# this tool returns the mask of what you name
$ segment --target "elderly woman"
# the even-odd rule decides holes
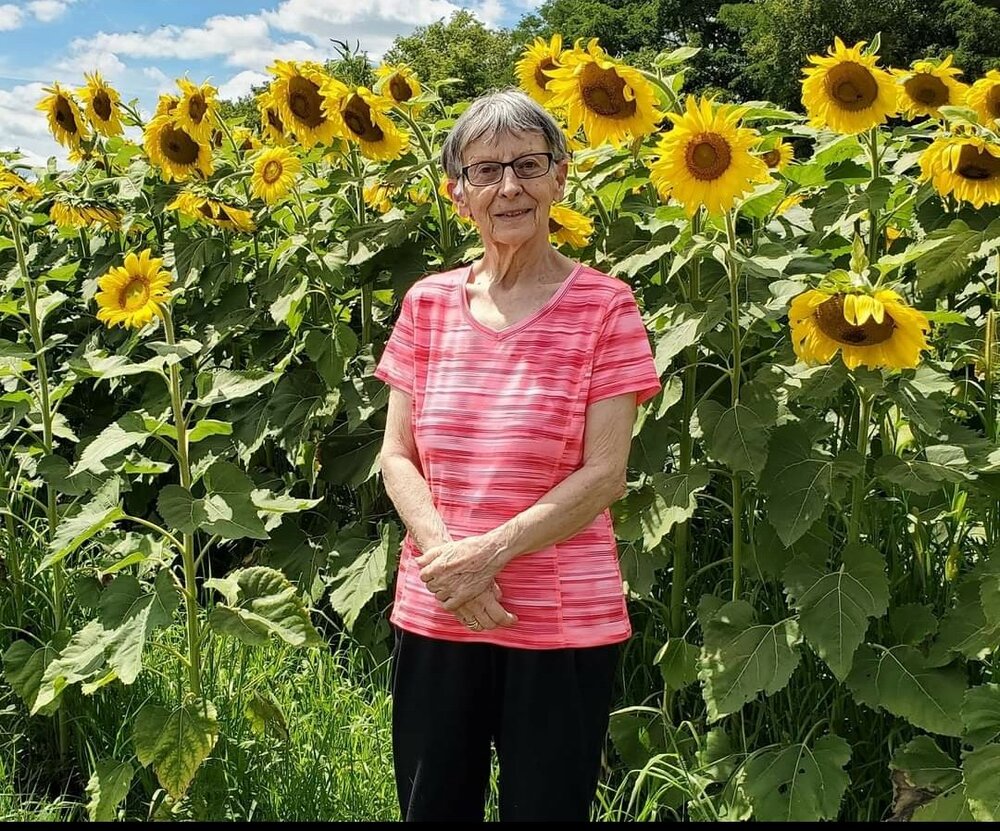
[[[409,289],[375,375],[391,386],[381,465],[388,493],[406,526],[391,620],[396,635],[392,658],[393,750],[400,809],[405,820],[483,820],[493,741],[499,760],[500,820],[587,820],[599,773],[621,643],[631,636],[609,507],[625,493],[627,460],[637,407],[661,389],[640,311],[627,284],[564,256],[549,243],[549,207],[563,197],[569,161],[564,134],[553,117],[521,91],[507,90],[480,97],[458,118],[444,145],[441,158],[456,211],[474,221],[482,238],[483,256],[472,264],[424,277]]]

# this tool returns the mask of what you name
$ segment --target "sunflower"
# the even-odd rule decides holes
[[[521,86],[530,96],[543,105],[547,104],[554,95],[548,87],[552,79],[544,73],[560,66],[560,57],[562,50],[562,34],[554,34],[548,43],[542,37],[535,38],[533,44],[525,49],[523,56],[516,65],[516,72]]]
[[[968,202],[978,209],[985,204],[994,205],[1000,204],[1000,145],[992,144],[979,136],[938,138],[920,155],[921,180],[930,180],[939,194],[943,196],[950,194],[959,200]]]
[[[364,204],[381,213],[385,213],[392,209],[392,198],[398,193],[398,188],[395,188],[376,181],[364,187],[363,192]]]
[[[338,121],[329,114],[326,90],[346,92],[347,86],[329,77],[319,64],[309,61],[298,62],[276,60],[267,70],[277,77],[270,84],[268,95],[270,105],[277,109],[277,115],[284,130],[292,133],[308,149],[319,143],[329,144],[340,135]]]
[[[459,213],[457,206],[447,190],[448,180],[447,176],[442,176],[439,182],[437,190],[439,194],[444,197],[445,202],[451,205],[453,216],[461,223],[468,225],[474,225],[475,223],[471,216],[465,216]]]
[[[161,94],[158,99],[156,109],[154,113],[154,118],[161,116],[168,115],[173,116],[180,102],[180,97],[168,94]]]
[[[592,220],[584,215],[568,207],[554,203],[550,208],[549,219],[549,229],[550,239],[557,244],[567,244],[574,248],[581,249],[587,246],[594,229]]]
[[[212,128],[217,116],[216,89],[208,84],[196,85],[186,78],[176,80],[176,82],[182,93],[179,100],[179,105],[173,113],[178,125],[193,139],[201,144],[210,142]]]
[[[780,140],[775,147],[762,153],[761,158],[768,168],[780,172],[791,162],[794,156],[794,151],[791,144]]]
[[[774,213],[775,217],[781,216],[793,207],[799,205],[804,201],[806,194],[800,190],[783,198],[776,207]]]
[[[585,51],[577,44],[573,50],[562,53],[560,66],[547,73],[551,79],[547,88],[553,94],[547,103],[548,108],[565,108],[570,133],[575,134],[582,124],[589,144],[596,145],[607,142],[617,146],[631,139],[637,139],[653,132],[663,116],[656,108],[653,89],[638,70],[613,60],[602,50],[595,38],[590,40]]]
[[[426,188],[418,185],[408,188],[406,194],[408,199],[414,204],[418,206],[424,205],[429,203],[431,198]]]
[[[37,104],[36,109],[46,112],[50,131],[58,143],[70,149],[79,148],[80,142],[89,138],[89,131],[82,117],[78,106],[70,94],[56,82],[50,87],[45,87],[43,91],[50,94]]]
[[[35,185],[27,181],[17,174],[0,165],[0,207],[4,207],[11,199],[20,202],[34,201],[42,198],[42,191]]]
[[[939,63],[931,61],[916,61],[912,70],[893,70],[893,74],[898,78],[900,86],[898,102],[903,116],[909,120],[914,120],[922,116],[940,117],[939,108],[945,105],[958,105],[964,102],[969,86],[956,80],[954,76],[961,74],[961,70],[951,66],[953,56],[949,55]]]
[[[153,164],[160,168],[167,182],[173,180],[182,181],[192,176],[198,170],[206,177],[211,175],[214,169],[210,146],[195,140],[168,115],[161,115],[151,120],[145,129],[144,142],[146,152]]]
[[[120,211],[92,201],[75,198],[71,200],[56,200],[50,210],[50,219],[61,228],[81,229],[102,226],[108,230],[116,230],[120,228],[122,215]]]
[[[85,104],[85,114],[96,132],[109,137],[116,136],[122,134],[123,130],[119,115],[120,101],[120,94],[104,81],[98,71],[92,74],[85,73],[87,85],[79,88],[78,92]]]
[[[687,97],[685,114],[668,114],[674,125],[673,129],[662,136],[657,148],[660,157],[650,165],[650,178],[664,199],[672,195],[683,204],[688,215],[693,215],[700,205],[705,205],[711,214],[720,214],[730,209],[737,198],[753,189],[755,182],[768,181],[769,175],[765,162],[751,151],[759,139],[753,130],[738,125],[739,119],[746,110],[729,106],[721,106],[713,112],[713,102],[705,97],[698,103],[692,95]]]
[[[243,153],[248,153],[257,151],[261,149],[261,142],[248,128],[242,127],[234,127],[231,133],[232,142],[237,150]],[[212,146],[218,148],[222,146],[224,142],[224,133],[220,130],[213,130],[212,137]]]
[[[405,64],[386,64],[379,67],[376,71],[376,76],[379,80],[375,85],[375,91],[392,102],[396,105],[403,105],[421,94],[421,86],[412,68]]]
[[[1000,71],[994,69],[989,71],[985,77],[976,81],[968,91],[966,102],[975,111],[985,126],[996,128],[1000,122]]]
[[[807,59],[816,66],[803,68],[802,101],[813,126],[824,127],[845,134],[857,134],[881,123],[897,111],[897,87],[891,73],[877,67],[878,56],[862,54],[863,41],[848,49],[838,36],[834,46],[827,50],[829,57],[813,55]]]
[[[255,226],[250,212],[188,190],[180,192],[174,200],[166,206],[168,210],[176,210],[183,216],[229,230],[252,232]]]
[[[406,150],[409,140],[408,133],[395,125],[388,116],[386,99],[376,95],[363,86],[351,91],[336,81],[326,88],[328,111],[333,119],[339,122],[341,135],[359,145],[362,155],[373,160],[392,160],[400,157]]]
[[[269,92],[266,91],[257,96],[257,104],[260,115],[261,131],[264,139],[268,144],[276,146],[285,146],[291,143],[285,132],[285,127],[278,108],[271,98]]]
[[[265,148],[255,155],[253,166],[253,174],[251,178],[251,189],[254,195],[262,199],[268,204],[274,203],[290,192],[301,169],[301,161],[285,148]]]
[[[789,321],[794,351],[800,360],[809,363],[829,363],[839,349],[846,366],[851,369],[863,365],[873,369],[881,367],[896,369],[917,367],[921,351],[929,347],[923,334],[930,328],[925,314],[908,306],[894,290],[880,289],[873,294],[839,293],[831,294],[816,290],[808,290],[792,299],[789,311]]]
[[[162,307],[170,298],[169,286],[172,280],[170,273],[162,269],[163,259],[151,257],[151,250],[144,250],[138,256],[130,252],[126,257],[123,266],[112,268],[97,281],[100,291],[94,296],[99,307],[97,318],[110,328],[118,324],[138,329],[150,322],[154,316],[162,316]]]

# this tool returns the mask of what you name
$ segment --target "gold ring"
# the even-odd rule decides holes
[[[470,628],[477,631],[482,629],[482,625],[477,621],[479,620],[475,620],[467,624]]]

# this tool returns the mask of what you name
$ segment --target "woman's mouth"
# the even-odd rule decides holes
[[[509,219],[515,219],[530,213],[534,210],[532,209],[522,209],[524,210],[510,211],[496,214],[493,216]]]

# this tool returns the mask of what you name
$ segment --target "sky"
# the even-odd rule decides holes
[[[376,62],[395,38],[465,7],[488,25],[508,27],[537,5],[537,0],[273,0],[269,3],[217,0],[0,0],[0,150],[20,150],[30,164],[41,165],[52,155],[64,165],[67,151],[50,138],[44,113],[34,109],[53,80],[74,90],[85,83],[84,72],[98,70],[127,100],[136,98],[144,115],[151,114],[159,93],[176,90],[174,79],[187,73],[193,82],[211,81],[223,98],[237,98],[267,78],[265,70],[273,59],[321,61],[337,55],[330,38],[359,43]]]

